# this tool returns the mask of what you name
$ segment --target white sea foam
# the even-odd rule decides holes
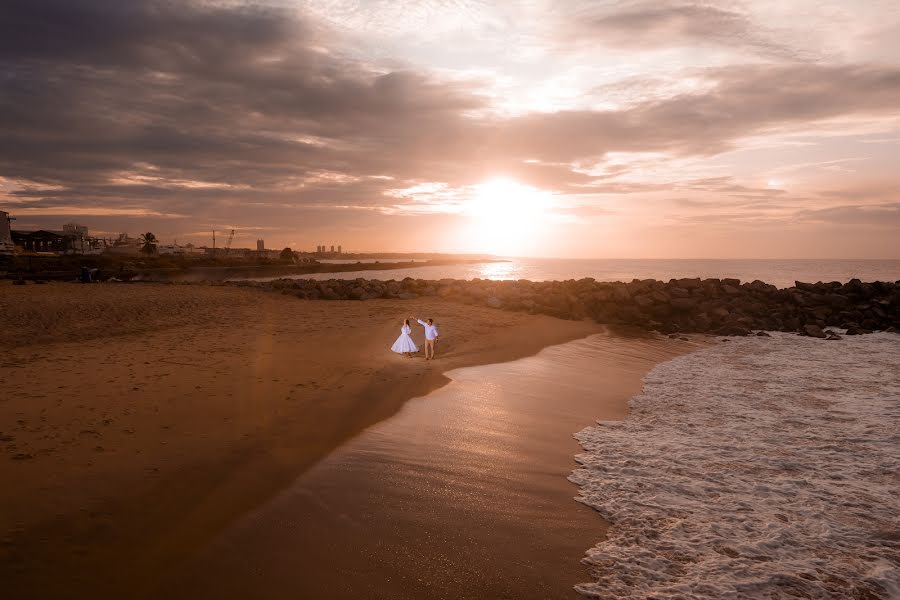
[[[643,392],[631,401],[631,413],[624,422],[602,422],[575,435],[585,449],[570,479],[581,486],[579,500],[597,509],[612,525],[608,539],[587,552],[594,582],[575,587],[584,595],[601,598],[900,598],[900,336],[886,333],[824,341],[779,333],[770,338],[740,338],[659,364],[646,378]]]

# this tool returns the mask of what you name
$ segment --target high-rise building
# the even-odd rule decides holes
[[[258,239],[256,243],[258,252],[264,252],[265,248],[265,244],[263,239]]]
[[[339,244],[337,248],[337,252],[338,254],[342,253],[342,246],[340,245]]]
[[[0,254],[12,254],[14,251],[14,245],[11,234],[9,217],[8,212],[0,211]]]
[[[335,251],[335,246],[333,245],[331,245],[330,249],[331,253],[334,253]]]

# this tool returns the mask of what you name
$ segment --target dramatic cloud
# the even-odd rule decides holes
[[[184,235],[225,223],[256,231],[277,223],[274,235],[286,242],[326,232],[393,226],[398,214],[430,220],[419,235],[396,250],[434,240],[440,214],[451,215],[479,183],[500,175],[554,195],[560,217],[578,216],[576,228],[604,218],[645,218],[651,211],[672,210],[687,218],[710,203],[752,199],[785,203],[784,220],[806,201],[802,222],[834,221],[844,215],[847,224],[863,224],[875,209],[849,206],[847,197],[828,197],[829,188],[865,185],[874,164],[899,146],[900,63],[861,64],[813,61],[811,53],[777,37],[751,10],[692,4],[644,3],[580,9],[566,31],[546,32],[547,42],[521,48],[534,57],[527,61],[498,54],[493,69],[474,63],[465,47],[448,45],[440,61],[421,48],[403,56],[386,56],[365,41],[369,31],[348,32],[355,22],[345,1],[332,20],[289,3],[62,0],[8,0],[0,6],[0,204],[38,225],[77,215],[107,228],[135,228],[140,217],[155,218],[165,233]],[[829,170],[849,179],[818,186],[782,165],[761,166],[763,158],[727,159],[734,152],[753,152],[746,140],[812,134],[837,120],[856,121],[869,128],[856,143],[853,170]],[[567,33],[581,44],[624,48],[636,58],[634,66],[600,65],[564,95],[581,98],[568,108],[505,112],[496,82],[520,75],[522,82],[540,80],[542,71],[581,58],[545,52]],[[663,77],[655,66],[642,75],[640,56],[665,48],[710,45],[749,48],[748,57],[716,63],[682,64]],[[811,161],[795,148],[791,164],[843,164],[849,159],[821,138],[822,154]],[[470,2],[459,10],[485,20],[485,36],[511,18]],[[538,40],[543,28],[522,22],[522,39]],[[895,172],[874,173],[889,190],[897,181]],[[382,243],[361,233],[360,248]],[[428,10],[453,11],[453,5],[437,3]],[[522,4],[520,13],[534,16],[537,8]],[[495,56],[478,47],[478,61]],[[442,43],[454,34],[445,27],[440,30]],[[862,135],[848,126],[846,135]]]
[[[602,10],[590,9],[579,13],[573,24],[576,40],[631,48],[664,47],[676,45],[689,45],[735,47],[747,48],[766,56],[795,59],[803,58],[807,54],[777,41],[774,32],[768,32],[748,14],[734,10],[720,8],[705,4],[671,3],[655,1],[627,4],[614,4]]]

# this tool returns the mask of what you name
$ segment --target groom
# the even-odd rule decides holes
[[[436,341],[439,339],[439,333],[433,319],[429,318],[426,322],[414,317],[410,317],[414,319],[425,328],[426,345],[425,346],[425,360],[432,360],[434,357],[434,350]]]

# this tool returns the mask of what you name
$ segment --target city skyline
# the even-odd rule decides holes
[[[161,238],[208,245],[212,230],[237,230],[235,245],[312,248],[321,240],[342,239],[348,251],[493,253],[526,256],[648,258],[900,258],[900,173],[900,5],[878,1],[855,7],[839,1],[781,3],[768,0],[717,3],[576,1],[562,5],[538,0],[394,2],[271,0],[266,2],[137,0],[123,5],[93,0],[9,0],[0,10],[0,208],[16,217],[16,229],[51,229],[76,220],[102,235],[151,230]]]

